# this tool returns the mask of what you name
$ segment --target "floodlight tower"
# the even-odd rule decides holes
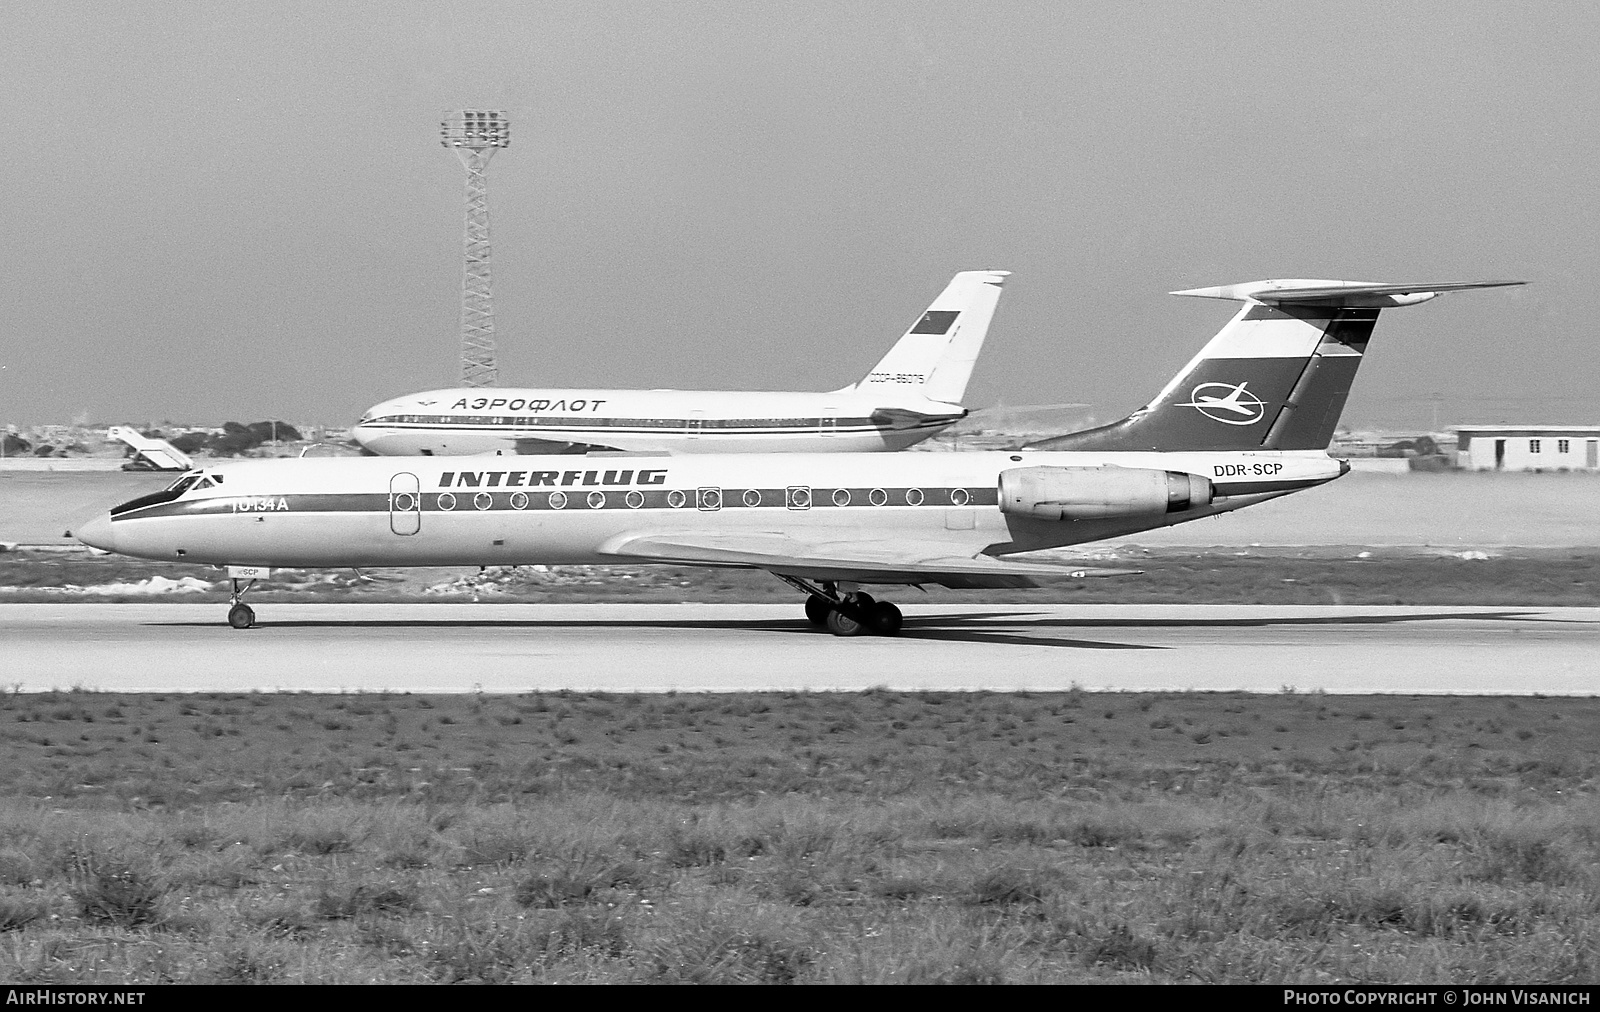
[[[447,110],[441,123],[441,145],[454,150],[467,171],[465,230],[465,260],[463,277],[461,323],[462,349],[462,385],[469,387],[493,386],[497,380],[490,268],[490,241],[486,169],[493,152],[510,144],[510,121],[506,110]]]

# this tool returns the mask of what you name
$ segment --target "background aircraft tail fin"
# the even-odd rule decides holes
[[[907,331],[876,366],[852,388],[858,391],[901,393],[914,392],[936,401],[959,405],[998,302],[1007,271],[973,271],[958,273],[917,322]]]
[[[1507,281],[1424,285],[1402,285],[1316,280],[1277,280],[1173,292],[1177,295],[1244,301],[1245,306],[1150,403],[1116,423],[1027,444],[1033,449],[1121,451],[1274,450],[1324,449],[1329,445],[1380,310],[1425,302],[1443,292],[1521,284]]]

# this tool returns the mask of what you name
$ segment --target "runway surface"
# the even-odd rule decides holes
[[[918,689],[957,690],[1210,690],[1408,693],[1589,695],[1600,691],[1600,608],[911,605],[900,637],[842,639],[810,628],[797,605],[699,605],[265,604],[256,607],[261,626],[240,632],[226,626],[222,604],[0,604],[0,686],[28,692],[73,688],[131,692],[300,691],[522,692],[531,690],[692,691]]]

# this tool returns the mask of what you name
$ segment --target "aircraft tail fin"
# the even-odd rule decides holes
[[[997,305],[1007,271],[974,271],[958,273],[930,307],[865,377],[850,389],[902,394],[913,391],[935,401],[959,405]]]
[[[1515,281],[1406,285],[1318,280],[1271,280],[1170,293],[1178,295],[1243,301],[1245,305],[1150,403],[1116,423],[1027,444],[1033,449],[1121,451],[1285,450],[1324,449],[1329,445],[1380,310],[1418,304],[1445,292],[1523,284]]]

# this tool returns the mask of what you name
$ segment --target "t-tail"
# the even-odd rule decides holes
[[[863,379],[847,390],[887,394],[886,400],[904,399],[906,395],[959,406],[996,308],[1007,271],[974,271],[958,273],[922,316]]]
[[[1319,450],[1329,446],[1380,310],[1418,304],[1446,292],[1524,284],[1517,281],[1406,285],[1318,280],[1272,280],[1174,292],[1178,295],[1243,301],[1246,305],[1150,403],[1115,423],[1028,444],[1033,449],[1106,451]]]

